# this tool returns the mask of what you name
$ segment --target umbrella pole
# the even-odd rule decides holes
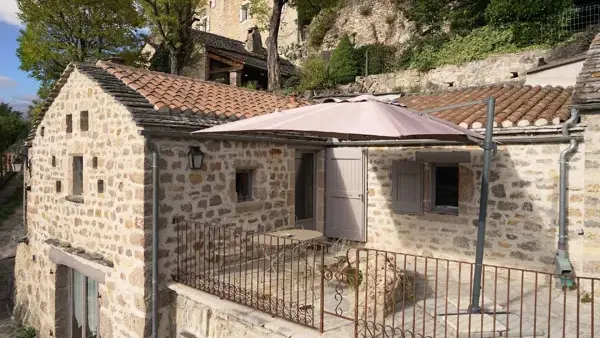
[[[480,313],[482,310],[480,304],[481,289],[485,238],[488,199],[489,181],[489,176],[491,164],[491,160],[495,146],[492,140],[492,135],[494,119],[495,100],[494,96],[487,99],[487,111],[485,137],[483,145],[484,153],[484,161],[483,165],[481,189],[480,206],[478,223],[477,240],[475,264],[471,306],[470,307],[471,313]]]

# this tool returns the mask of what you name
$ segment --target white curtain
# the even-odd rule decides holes
[[[88,329],[87,331],[91,333],[89,337],[98,337],[98,320],[99,316],[98,311],[98,285],[96,281],[88,278],[87,281],[87,311],[88,309],[87,318]]]
[[[83,320],[83,288],[85,276],[84,276],[75,270],[71,270],[73,271],[73,312],[77,328],[81,328]]]

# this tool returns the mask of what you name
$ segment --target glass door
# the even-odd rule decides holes
[[[70,322],[70,338],[99,338],[100,336],[98,331],[99,317],[98,284],[95,280],[91,279],[80,273],[76,270],[70,269],[69,272],[69,304],[70,314],[69,318]]]

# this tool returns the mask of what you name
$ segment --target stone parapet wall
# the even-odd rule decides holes
[[[483,151],[476,147],[402,148],[369,148],[368,201],[368,246],[392,251],[473,262],[475,254]],[[554,257],[557,246],[559,181],[559,154],[568,144],[542,144],[514,145],[501,145],[492,162],[486,240],[485,262],[489,264],[554,272]],[[425,164],[424,213],[420,215],[399,214],[392,211],[391,204],[392,189],[391,168],[393,160],[415,160],[416,150],[469,150],[471,157],[470,162],[459,164],[459,215],[446,215],[430,212],[430,164]],[[596,257],[590,255],[592,248],[598,249],[597,237],[599,233],[590,222],[595,217],[589,217],[591,207],[585,204],[584,197],[589,195],[588,177],[598,175],[587,170],[587,144],[581,144],[569,162],[568,203],[568,222],[570,257],[577,273],[583,276],[597,276],[600,272]],[[579,229],[585,229],[585,235],[577,235]]]
[[[363,91],[373,93],[396,92],[417,92],[431,90],[440,90],[447,89],[450,83],[457,88],[503,82],[520,82],[524,80],[526,71],[536,66],[539,58],[546,56],[547,50],[536,50],[512,54],[507,54],[492,56],[480,61],[475,61],[459,65],[447,65],[429,71],[407,70],[397,72],[372,75],[364,77],[357,77],[356,82],[363,86]],[[519,77],[513,77],[515,72]]]
[[[55,246],[47,241],[66,243],[89,257],[99,257],[114,265],[106,274],[105,283],[98,286],[101,297],[100,328],[103,337],[143,337],[147,322],[148,303],[145,292],[146,275],[144,269],[146,254],[144,247],[149,244],[143,230],[146,210],[144,205],[145,179],[144,175],[145,141],[139,134],[130,114],[124,107],[86,76],[74,69],[40,124],[29,152],[31,171],[25,173],[25,182],[32,188],[27,193],[27,232],[29,244],[19,244],[16,260],[16,306],[22,318],[39,330],[41,337],[62,336],[57,330],[67,320],[63,312],[53,310],[68,301],[56,289],[58,283],[65,283],[67,276],[58,273],[57,266],[49,260],[49,249]],[[73,184],[72,156],[84,156],[82,204],[69,199]],[[83,110],[89,113],[89,131],[80,131],[80,115]],[[72,133],[66,133],[66,114],[72,114]],[[98,191],[98,180],[103,180],[104,193]],[[56,191],[60,181],[60,192]]]

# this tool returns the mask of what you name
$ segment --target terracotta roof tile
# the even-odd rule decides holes
[[[301,102],[292,102],[290,98],[265,92],[236,87],[179,76],[130,67],[100,60],[96,65],[116,77],[127,78],[124,83],[130,88],[135,90],[149,101],[157,109],[167,109],[173,112],[189,111],[206,116],[210,116],[212,112],[215,117],[233,119],[245,118],[270,113],[278,109],[297,107],[307,103]]]
[[[570,116],[569,107],[573,90],[572,86],[567,88],[546,86],[546,87],[522,85],[491,85],[487,86],[467,88],[430,94],[417,94],[399,98],[399,102],[414,110],[423,111],[449,105],[458,104],[485,98],[491,96],[496,97],[495,122],[495,127],[512,127],[541,126],[550,124],[557,125],[566,121]],[[482,103],[470,106],[445,110],[433,113],[437,117],[468,128],[480,128],[485,126],[486,105]]]

